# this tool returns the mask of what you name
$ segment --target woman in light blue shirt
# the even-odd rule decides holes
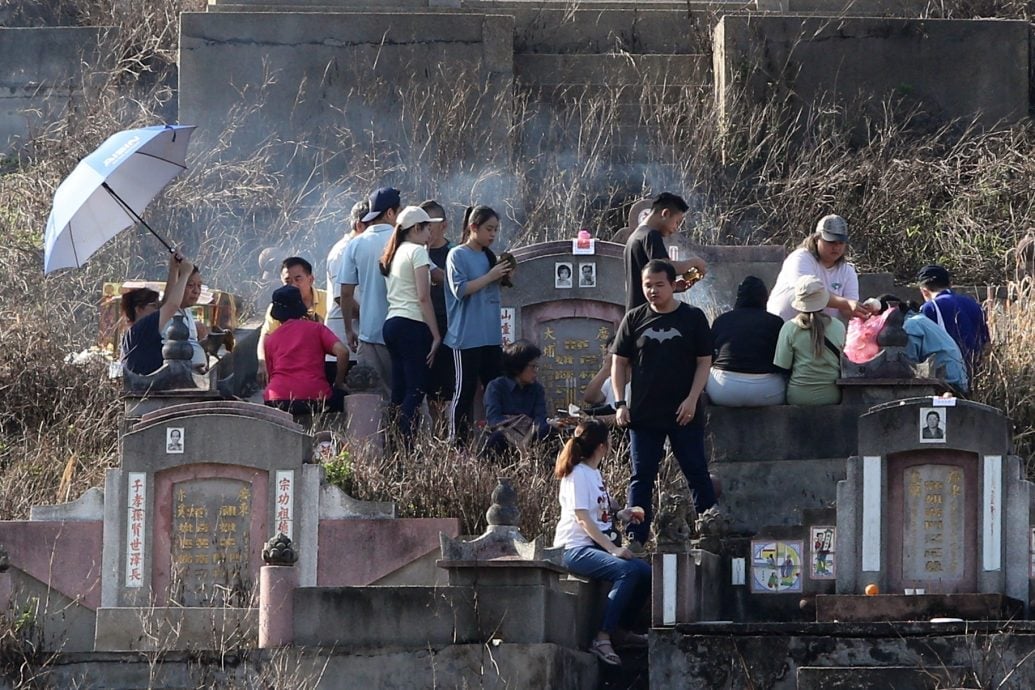
[[[497,262],[495,254],[489,249],[499,230],[499,215],[488,206],[467,207],[464,218],[464,242],[452,249],[447,256],[447,271],[448,287],[446,295],[448,329],[444,341],[453,351],[456,384],[450,410],[450,438],[461,444],[467,440],[471,424],[474,396],[479,380],[484,385],[501,374],[502,365],[500,305],[500,280],[511,272],[510,264]]]

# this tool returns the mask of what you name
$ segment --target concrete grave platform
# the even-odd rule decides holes
[[[95,644],[96,651],[140,651],[215,650],[256,646],[258,638],[258,610],[253,608],[156,607],[152,608],[119,607],[98,609]]]
[[[763,687],[769,690],[785,690],[842,688],[884,690],[891,688],[948,688],[947,680],[958,680],[957,672],[965,672],[976,687],[997,687],[1008,673],[1012,673],[1004,687],[1025,688],[1035,687],[1035,665],[1026,663],[1035,650],[1035,623],[1024,621],[970,622],[955,624],[908,623],[700,623],[653,630],[650,636],[650,687],[654,690],[666,690],[676,687],[699,688],[734,688]],[[911,679],[929,677],[932,684],[910,684]],[[887,684],[888,678],[902,678],[902,683]],[[901,669],[909,669],[909,673],[895,676]]]
[[[490,690],[513,688],[537,688],[563,690],[593,690],[598,687],[598,660],[589,654],[549,644],[514,644],[505,642],[491,647],[484,644],[455,644],[436,649],[409,650],[389,649],[355,651],[342,648],[291,648],[272,650],[164,652],[160,656],[138,653],[63,653],[51,655],[35,679],[41,686],[85,690],[135,690],[143,687],[158,690],[182,690],[206,687],[310,688],[314,690],[339,690],[343,688],[406,688],[410,690],[475,687]],[[14,688],[9,679],[0,678],[0,690]]]
[[[959,618],[965,620],[1014,620],[1024,615],[1024,603],[1000,594],[930,594],[918,595],[883,594],[875,596],[855,595],[817,595],[815,601],[817,622],[913,621],[928,621],[933,618]]]

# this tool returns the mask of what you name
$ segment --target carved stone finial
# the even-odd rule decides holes
[[[511,483],[510,479],[501,477],[491,495],[493,502],[486,514],[488,525],[493,526],[518,526],[520,518],[520,511],[517,505],[517,495]]]
[[[191,360],[193,356],[193,349],[189,342],[189,330],[181,313],[175,313],[172,318],[165,332],[165,340],[162,350],[163,359],[167,361],[186,360]]]
[[[289,566],[294,565],[297,560],[297,555],[293,548],[291,540],[282,532],[278,532],[275,536],[268,540],[264,546],[262,553],[262,560],[268,565],[272,565]]]
[[[716,504],[699,515],[695,523],[696,538],[692,540],[692,545],[696,548],[722,555],[722,541],[730,531],[730,519]]]
[[[8,571],[10,567],[10,561],[9,554],[4,546],[0,544],[0,574]]]
[[[692,504],[687,497],[679,494],[662,493],[659,502],[659,509],[654,519],[653,526],[658,551],[662,553],[687,553],[691,546],[690,539],[691,535],[690,522],[695,521],[697,516]]]
[[[359,363],[350,368],[349,372],[346,379],[346,384],[349,390],[354,393],[373,392],[380,386],[380,377],[376,369],[366,364]]]

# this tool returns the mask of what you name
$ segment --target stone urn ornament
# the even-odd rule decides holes
[[[290,566],[295,564],[297,560],[297,554],[294,550],[291,540],[283,532],[278,532],[276,535],[266,542],[262,551],[262,558],[265,564],[269,565]]]
[[[521,514],[517,504],[517,494],[511,483],[510,479],[501,477],[491,495],[492,503],[486,514],[487,521],[490,526],[515,526],[519,524]]]

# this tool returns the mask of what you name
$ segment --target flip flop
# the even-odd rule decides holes
[[[595,639],[591,644],[589,651],[607,665],[618,666],[621,664],[621,658],[615,653],[610,640]]]

